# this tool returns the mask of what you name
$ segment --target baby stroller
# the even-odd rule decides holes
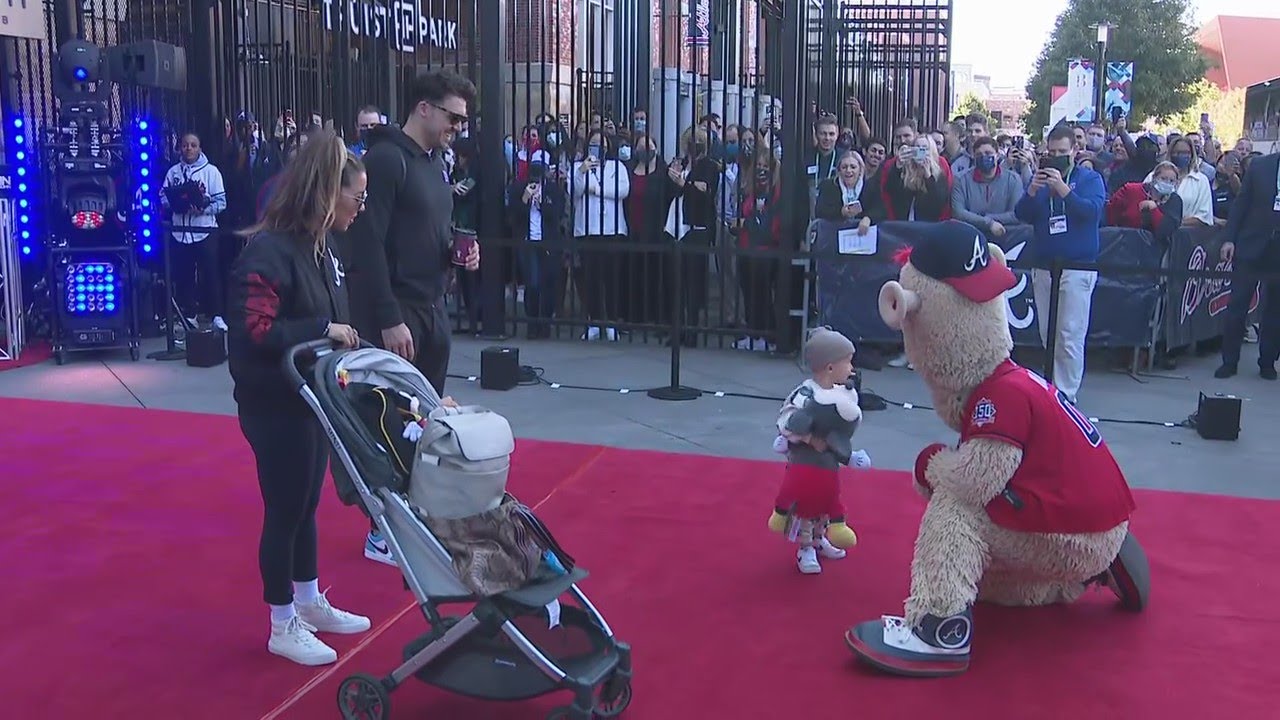
[[[361,673],[346,678],[339,687],[338,704],[344,720],[386,720],[390,714],[390,693],[411,677],[462,695],[489,700],[518,701],[562,690],[573,692],[571,704],[553,710],[547,720],[590,720],[621,715],[632,699],[630,647],[616,639],[607,623],[576,584],[588,576],[580,567],[560,568],[560,574],[483,598],[468,588],[455,570],[451,554],[418,514],[423,508],[414,507],[407,478],[389,451],[358,413],[345,388],[357,384],[380,386],[419,398],[422,413],[440,407],[440,398],[414,366],[394,354],[366,346],[353,350],[335,349],[327,339],[291,347],[284,360],[286,375],[321,422],[334,450],[332,470],[340,499],[347,505],[360,505],[380,530],[429,624],[429,631],[404,647],[404,663],[382,678]],[[466,615],[441,615],[441,606],[475,603]],[[569,593],[576,604],[560,606],[559,597]]]

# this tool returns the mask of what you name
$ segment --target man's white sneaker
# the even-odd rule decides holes
[[[818,551],[822,557],[830,559],[841,559],[847,556],[846,550],[836,547],[825,537],[823,537]]]
[[[820,574],[822,570],[817,558],[817,553],[815,549],[811,547],[803,547],[798,550],[797,555],[798,567],[801,573],[806,574]]]
[[[273,620],[271,634],[268,645],[269,652],[305,666],[317,666],[330,664],[336,662],[338,656],[336,651],[317,638],[314,634],[315,628],[307,624],[297,614],[288,620],[279,622]]]
[[[309,602],[295,601],[296,610],[303,621],[319,632],[330,632],[340,634],[355,634],[370,630],[371,622],[367,617],[357,615],[335,608],[327,601],[327,590],[313,601]]]

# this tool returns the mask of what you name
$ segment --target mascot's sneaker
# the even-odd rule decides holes
[[[826,537],[822,537],[817,551],[823,558],[832,559],[841,559],[847,556],[846,550],[835,547]]]
[[[775,510],[770,517],[768,523],[768,528],[772,531],[783,535],[787,530],[790,519],[788,515],[785,515]]]
[[[812,547],[802,547],[797,552],[797,563],[799,571],[803,574],[820,574],[822,569],[817,556],[817,550]]]
[[[836,548],[845,549],[854,547],[857,543],[857,537],[854,531],[843,522],[833,522],[828,527],[825,534],[825,539]]]
[[[1120,600],[1123,608],[1135,612],[1143,611],[1148,601],[1150,588],[1150,572],[1148,560],[1142,548],[1132,533],[1127,533],[1118,554],[1107,571],[1094,579],[1098,583],[1104,585],[1113,591]]]
[[[859,659],[886,673],[911,677],[941,677],[960,674],[969,668],[972,629],[972,610],[966,610],[962,613],[943,618],[931,615],[925,617],[917,628],[911,628],[901,616],[883,616],[881,620],[864,622],[848,630],[845,635],[846,643]]]

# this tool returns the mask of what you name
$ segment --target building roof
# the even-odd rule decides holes
[[[1205,78],[1222,89],[1243,88],[1280,76],[1280,55],[1274,52],[1274,44],[1280,35],[1280,19],[1227,16],[1215,16],[1198,31],[1196,39],[1212,66],[1206,73]]]

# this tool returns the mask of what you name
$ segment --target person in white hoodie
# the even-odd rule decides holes
[[[184,315],[194,324],[197,307],[210,317],[214,325],[225,331],[226,325],[222,318],[224,297],[216,233],[218,225],[216,216],[226,209],[227,203],[223,178],[217,167],[211,163],[202,151],[200,138],[193,133],[186,133],[180,140],[181,160],[167,171],[161,198],[164,208],[172,212],[171,273],[174,295]]]

